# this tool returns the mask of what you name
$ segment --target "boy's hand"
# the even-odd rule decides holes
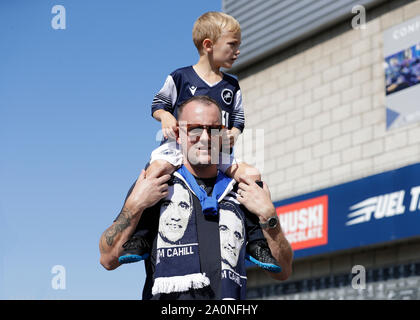
[[[234,127],[230,130],[227,130],[226,133],[230,143],[230,147],[232,148],[235,144],[238,138],[241,133],[241,132],[238,128]]]
[[[177,122],[176,118],[170,113],[166,112],[161,115],[161,117],[162,131],[165,138],[166,139],[170,138],[175,140],[177,137],[177,130],[178,132]]]

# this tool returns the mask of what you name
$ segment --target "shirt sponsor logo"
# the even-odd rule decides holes
[[[294,250],[308,248],[328,244],[328,195],[318,197],[282,206],[276,208],[283,232]]]

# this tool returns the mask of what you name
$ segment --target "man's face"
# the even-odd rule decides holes
[[[221,131],[217,129],[211,129],[211,126],[217,127],[221,125],[221,116],[219,108],[215,105],[206,105],[199,101],[192,101],[185,106],[179,118],[180,132],[178,143],[182,146],[184,161],[188,161],[192,166],[207,166],[218,162],[221,143]]]
[[[221,255],[222,261],[227,264],[233,268],[237,266],[240,251],[244,242],[244,227],[241,219],[239,219],[235,213],[229,210],[220,209],[220,218],[219,225],[220,233]]]
[[[239,47],[241,43],[241,33],[239,32],[235,33],[230,31],[223,31],[221,35],[215,42],[213,45],[213,58],[215,63],[220,67],[227,68],[231,68],[238,56],[240,52]]]
[[[187,227],[192,211],[192,210],[189,192],[181,185],[179,183],[175,183],[169,194],[167,199],[163,201],[160,210],[161,214],[159,223],[160,229],[159,233],[162,239],[170,243],[174,243],[183,237]]]

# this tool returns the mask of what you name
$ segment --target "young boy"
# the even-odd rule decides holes
[[[175,142],[178,130],[177,117],[178,106],[193,96],[206,95],[216,100],[222,109],[222,124],[228,129],[226,133],[231,149],[244,128],[244,115],[241,92],[238,82],[235,78],[220,71],[220,68],[230,69],[240,53],[239,48],[241,41],[241,32],[239,23],[232,17],[224,13],[218,12],[207,12],[197,19],[193,28],[193,40],[200,56],[198,63],[193,66],[177,69],[168,76],[161,90],[155,95],[152,105],[152,116],[162,124],[162,130],[165,139],[160,146],[152,152],[150,164],[146,171],[146,176],[155,170],[163,174],[172,174],[182,163],[182,155]],[[275,272],[281,272],[281,268],[273,257],[259,225],[254,217],[247,217],[248,243],[247,249],[248,259],[263,268]],[[148,258],[150,245],[147,240],[147,226],[141,226],[140,222],[137,230],[131,239],[124,244],[124,253],[119,259],[119,263],[129,263],[139,261]],[[241,178],[245,176],[251,177],[256,181],[261,179],[258,170],[242,162],[236,161],[232,153],[227,157],[228,163],[225,158],[219,160],[219,170],[239,182]]]

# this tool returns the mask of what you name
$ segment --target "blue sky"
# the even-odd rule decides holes
[[[124,266],[114,271],[107,271],[99,265],[98,238],[120,211],[126,192],[148,159],[151,151],[158,145],[155,137],[161,125],[150,116],[150,105],[154,95],[162,86],[167,74],[179,67],[196,63],[198,56],[191,40],[191,29],[196,18],[206,11],[221,11],[221,1],[197,1],[73,0],[1,0],[0,5],[0,286],[0,299],[140,299],[144,281],[144,263],[138,263]],[[55,15],[50,12],[54,5],[63,5],[66,10],[66,30],[52,29],[51,21]],[[66,273],[66,290],[53,290],[51,283],[54,276],[50,270],[56,265],[64,266]]]

